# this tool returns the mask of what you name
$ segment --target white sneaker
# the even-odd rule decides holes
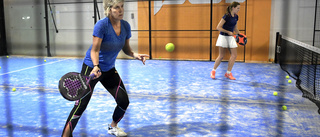
[[[111,127],[111,125],[109,125],[108,128],[108,134],[114,135],[118,137],[124,137],[128,135],[121,129],[117,126],[115,127]]]

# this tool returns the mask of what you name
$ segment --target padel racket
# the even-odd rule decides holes
[[[93,73],[89,76],[82,75],[81,73],[74,72],[70,72],[64,75],[63,75],[59,81],[59,90],[61,95],[66,99],[70,101],[75,101],[83,98],[91,92],[91,88],[89,84],[89,82],[93,79],[95,75]]]
[[[240,33],[236,35],[234,35],[234,37],[235,39],[238,44],[242,46],[245,46],[247,42],[247,38],[246,35],[245,35],[241,33]]]

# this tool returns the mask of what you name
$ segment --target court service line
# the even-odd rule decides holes
[[[41,66],[47,65],[59,62],[64,61],[69,59],[62,59],[64,60],[60,60],[48,63],[42,64],[35,66],[30,67],[22,69],[9,72],[1,74],[0,75],[0,76],[8,74],[17,72],[26,70],[34,68]]]

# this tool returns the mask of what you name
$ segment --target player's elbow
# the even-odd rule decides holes
[[[216,28],[218,31],[222,31],[222,27],[221,26],[217,26]]]
[[[101,49],[96,48],[92,48],[91,50],[91,54],[97,54],[98,53],[99,55],[99,50]]]
[[[122,49],[122,50],[126,55],[130,55],[130,51],[126,49]]]

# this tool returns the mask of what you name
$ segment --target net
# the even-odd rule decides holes
[[[302,96],[307,98],[312,101],[320,108],[320,48],[315,47],[288,37],[283,36],[279,35],[277,39],[278,39],[277,46],[277,53],[278,61],[282,69],[286,72],[293,78],[296,80],[296,86],[303,92]],[[320,115],[320,109],[318,111]]]

